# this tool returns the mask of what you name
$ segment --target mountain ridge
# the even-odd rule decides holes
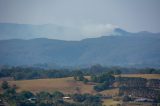
[[[45,64],[54,64],[62,66],[72,66],[89,65],[100,64],[108,66],[115,66],[138,67],[160,67],[160,34],[154,34],[150,33],[146,34],[134,33],[127,33],[131,35],[123,36],[104,36],[96,38],[91,38],[85,39],[78,41],[69,41],[59,40],[44,38],[39,38],[27,40],[16,39],[12,40],[0,40],[0,64],[3,65],[22,65]]]
[[[12,39],[28,39],[41,38],[46,37],[44,38],[55,39],[71,41],[77,41],[89,38],[93,38],[93,36],[89,37],[83,35],[78,29],[70,27],[62,26],[54,24],[47,24],[39,25],[25,24],[7,23],[0,23],[0,38],[1,40]],[[120,28],[115,28],[114,30],[107,34],[103,34],[95,37],[106,36],[116,36],[120,35],[122,36],[127,35],[132,33],[127,31],[126,31]],[[137,32],[139,33],[143,33],[146,31],[140,31],[142,32]],[[153,33],[151,34],[155,34],[157,33]],[[147,33],[149,33],[148,31]]]
[[[136,33],[130,32],[124,30],[119,28],[115,28],[112,33],[106,34],[100,37],[87,38],[80,40],[70,40],[50,39],[35,35],[36,33],[43,34],[41,33],[48,35],[49,33],[56,34],[61,33],[65,33],[65,28],[60,26],[54,25],[40,25],[20,24],[7,24],[3,23],[5,24],[0,24],[0,34],[1,38],[0,43],[0,65],[23,65],[46,64],[51,64],[59,66],[82,66],[98,64],[109,66],[113,66],[136,67],[160,67],[160,33],[153,33],[145,31],[137,32]],[[3,37],[7,37],[5,35],[14,37],[12,38],[3,40]],[[30,37],[29,39],[25,39],[25,38]],[[18,38],[13,38],[16,36]],[[20,34],[25,33],[24,35]],[[24,37],[24,39],[20,38]],[[37,28],[38,25],[38,30]]]

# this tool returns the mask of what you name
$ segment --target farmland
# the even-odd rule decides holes
[[[160,74],[122,74],[121,77],[137,77],[149,79],[160,79]]]
[[[13,81],[9,81],[10,86],[11,85],[15,85],[13,84],[17,85],[18,89],[17,88],[18,92],[26,90],[25,91],[39,92],[42,91],[54,92],[52,91],[60,91],[64,93],[93,93],[94,91],[92,89],[93,85],[91,85],[83,84],[82,82],[74,81],[72,77],[67,77],[69,78],[62,78],[48,79],[44,79],[28,80]]]
[[[94,83],[87,82],[89,83],[83,83],[85,82],[75,80],[73,77],[67,77],[65,78],[51,78],[41,79],[23,80],[17,80],[9,79],[8,82],[10,86],[16,85],[17,89],[15,90],[20,93],[21,92],[25,91],[29,91],[35,94],[41,92],[41,91],[45,91],[51,93],[56,92],[54,91],[59,91],[65,94],[83,94],[88,93],[94,95],[98,94],[102,94],[105,97],[112,97],[110,98],[104,98],[102,99],[103,103],[103,105],[110,106],[115,106],[118,104],[124,103],[121,101],[123,100],[114,100],[114,97],[118,97],[120,90],[118,87],[116,88],[113,87],[113,88],[105,90],[99,92],[95,91],[94,86],[98,83],[92,82]],[[160,74],[123,74],[119,75],[122,77],[135,78],[144,78],[149,80],[150,79],[160,79]],[[90,76],[84,76],[89,80],[91,80]],[[118,75],[113,75],[116,77],[118,77]],[[3,80],[5,79],[0,79]],[[5,80],[7,80],[6,78]]]
[[[64,93],[91,93],[93,94],[97,92],[93,90],[93,88],[94,84],[84,84],[83,82],[77,81],[74,80],[73,77],[69,77],[65,78],[59,78],[43,79],[26,80],[22,80],[14,81],[15,80],[9,81],[10,86],[15,84],[18,88],[17,90],[18,92],[26,90],[25,91],[39,92],[40,91],[46,91],[50,92],[58,90]],[[122,74],[121,77],[138,77],[150,79],[160,79],[160,74]],[[106,90],[102,92],[102,93],[110,95],[112,94],[117,94],[118,92],[118,90],[116,89],[112,89],[110,90]],[[88,76],[87,78],[89,78]],[[114,93],[113,92],[114,90]]]

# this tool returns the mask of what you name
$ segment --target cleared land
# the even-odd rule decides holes
[[[160,74],[121,74],[121,77],[139,77],[149,79],[160,79]]]
[[[103,101],[103,105],[108,106],[117,106],[117,104],[121,104],[121,101],[115,101],[112,99],[104,99]]]
[[[101,92],[100,93],[106,96],[117,96],[119,93],[119,88],[112,88],[114,89],[105,90]]]
[[[57,91],[57,90],[62,92],[66,94],[81,93],[87,93],[96,94],[97,92],[93,90],[94,83],[88,84],[84,84],[83,82],[75,81],[72,76],[67,78],[61,78],[47,79],[43,79],[25,80],[16,81],[12,80],[13,81],[8,80],[9,84],[12,85],[16,84],[18,88],[17,90],[18,92],[23,91],[30,91],[36,93],[36,92],[45,91],[50,92]],[[138,77],[150,79],[160,79],[160,74],[122,74],[121,77]],[[119,89],[118,88],[114,88],[114,89],[107,90],[100,92],[102,94],[106,96],[115,96],[119,93]],[[115,101],[112,99],[103,99],[104,103],[103,104],[107,106],[115,106],[117,104],[122,103],[119,101]],[[90,77],[88,75],[86,78],[90,79]]]
[[[94,94],[97,92],[93,90],[93,88],[94,84],[85,84],[82,82],[76,81],[71,77],[67,77],[69,78],[62,78],[46,79],[40,79],[28,80],[12,81],[8,81],[10,85],[17,85],[18,88],[17,91],[22,91],[26,90],[34,92],[45,91],[51,92],[56,90],[60,91],[64,93],[90,93]],[[160,79],[160,74],[122,74],[121,77],[138,77],[150,79]],[[111,90],[106,90],[99,93],[106,95],[117,95],[119,91],[118,89],[109,89]],[[88,75],[87,78],[89,79]]]
[[[96,92],[92,89],[93,85],[86,84],[82,84],[84,83],[78,81],[74,81],[73,78],[69,77],[67,78],[62,78],[48,79],[44,79],[28,80],[13,81],[9,81],[10,86],[11,85],[15,85],[13,84],[17,85],[18,89],[17,88],[18,93],[20,91],[28,90],[27,91],[37,92],[42,91],[46,91],[50,92],[55,91],[57,90],[62,92],[65,93],[92,93]]]

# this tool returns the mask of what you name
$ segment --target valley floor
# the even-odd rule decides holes
[[[17,87],[17,92],[26,91],[30,91],[34,93],[36,93],[42,91],[52,92],[56,91],[60,91],[64,93],[65,94],[70,94],[81,93],[81,94],[85,93],[89,93],[94,95],[95,94],[99,93],[108,97],[113,97],[118,96],[119,92],[119,88],[115,88],[107,90],[102,91],[100,92],[96,92],[93,88],[93,86],[97,83],[90,83],[84,84],[84,83],[79,81],[75,81],[73,77],[69,77],[65,78],[59,78],[47,79],[43,79],[25,80],[18,80],[16,81],[12,80],[8,81],[10,85],[16,85]],[[122,74],[121,77],[138,77],[150,79],[160,79],[160,74]],[[122,101],[114,101],[113,98],[104,98],[103,100],[103,104],[107,106],[115,106],[122,103]],[[90,77],[88,75],[86,78],[90,79]]]

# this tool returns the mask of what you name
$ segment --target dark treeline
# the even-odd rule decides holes
[[[73,75],[73,72],[63,69],[65,70],[46,70],[42,69],[30,68],[14,67],[10,68],[4,68],[0,70],[0,77],[12,77],[16,80],[27,79],[32,79],[47,78],[57,78],[68,77]]]
[[[83,81],[83,83],[88,84],[86,83],[91,82],[95,84],[95,86],[93,86],[93,89],[99,92],[100,91],[101,91],[112,88],[111,85],[114,83],[115,79],[115,78],[112,71],[110,73],[110,71],[105,73],[96,75],[94,74],[91,75],[91,79],[90,80],[84,77],[84,74],[80,71],[75,71],[74,78],[74,80],[79,81]]]
[[[94,65],[94,66],[87,68],[69,69],[45,69],[39,68],[27,67],[1,67],[0,70],[0,78],[3,77],[11,77],[15,79],[15,80],[28,79],[48,78],[56,78],[69,77],[74,76],[77,71],[81,71],[83,74],[84,75],[99,75],[108,72],[112,72],[114,74],[119,74],[123,73],[127,74],[132,73],[152,74],[160,74],[160,69],[147,68],[143,69],[130,68],[114,67],[104,67],[100,65]]]
[[[99,91],[97,92],[102,91],[108,89],[110,89],[112,84],[114,83],[115,79],[115,77],[114,77],[112,72],[106,72],[108,73],[104,73],[99,75],[91,75],[91,81],[94,82],[99,83],[94,86],[94,90]]]

